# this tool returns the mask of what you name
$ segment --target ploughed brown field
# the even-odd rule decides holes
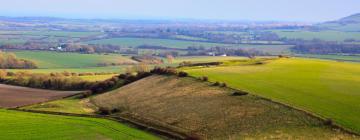
[[[6,85],[0,84],[0,108],[13,108],[34,104],[49,101],[59,99],[73,95],[74,95],[80,92],[78,91],[57,91],[49,90],[37,89],[22,87]]]

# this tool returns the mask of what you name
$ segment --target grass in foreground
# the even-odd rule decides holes
[[[186,71],[195,76],[208,76],[211,81],[218,81],[225,82],[230,86],[239,89],[248,91],[254,94],[258,95],[312,112],[325,118],[330,118],[340,125],[359,133],[360,129],[360,64],[356,63],[348,63],[322,60],[310,59],[290,58],[292,59],[283,59],[273,60],[261,65],[223,66],[207,68],[186,69]]]
[[[51,115],[40,114],[12,111],[0,109],[0,139],[68,139],[85,139],[89,140],[108,139],[129,140],[138,139],[159,139],[159,138],[139,130],[134,129],[119,123],[113,121],[102,119],[92,118],[74,117]]]

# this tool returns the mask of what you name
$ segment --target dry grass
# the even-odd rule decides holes
[[[241,139],[245,138],[266,139],[330,139],[334,138],[355,139],[355,137],[339,131],[335,131],[325,125],[319,120],[303,113],[259,98],[252,95],[240,96],[231,96],[233,91],[223,88],[211,86],[209,83],[197,81],[191,78],[183,78],[160,76],[152,76],[144,79],[121,88],[112,92],[97,96],[91,99],[92,103],[99,107],[104,107],[120,109],[120,113],[114,115],[127,116],[131,116],[141,120],[145,118],[155,123],[175,127],[178,131],[180,130],[189,134],[195,134],[208,139]]]

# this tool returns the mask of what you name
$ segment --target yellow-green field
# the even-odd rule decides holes
[[[253,94],[259,95],[277,101],[314,113],[322,117],[332,119],[338,124],[354,131],[360,132],[360,63],[341,62],[322,60],[295,58],[284,59],[267,60],[265,64],[251,65],[235,65],[239,63],[233,65],[221,66],[217,67],[203,68],[198,67],[183,69],[194,76],[208,76],[210,81],[218,81],[225,82],[230,86],[239,89],[251,92]]]

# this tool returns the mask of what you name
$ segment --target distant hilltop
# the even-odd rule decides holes
[[[326,22],[321,24],[319,24],[316,26],[322,29],[336,30],[341,31],[356,32],[360,32],[360,13],[359,13],[346,17],[342,18],[338,20]]]

